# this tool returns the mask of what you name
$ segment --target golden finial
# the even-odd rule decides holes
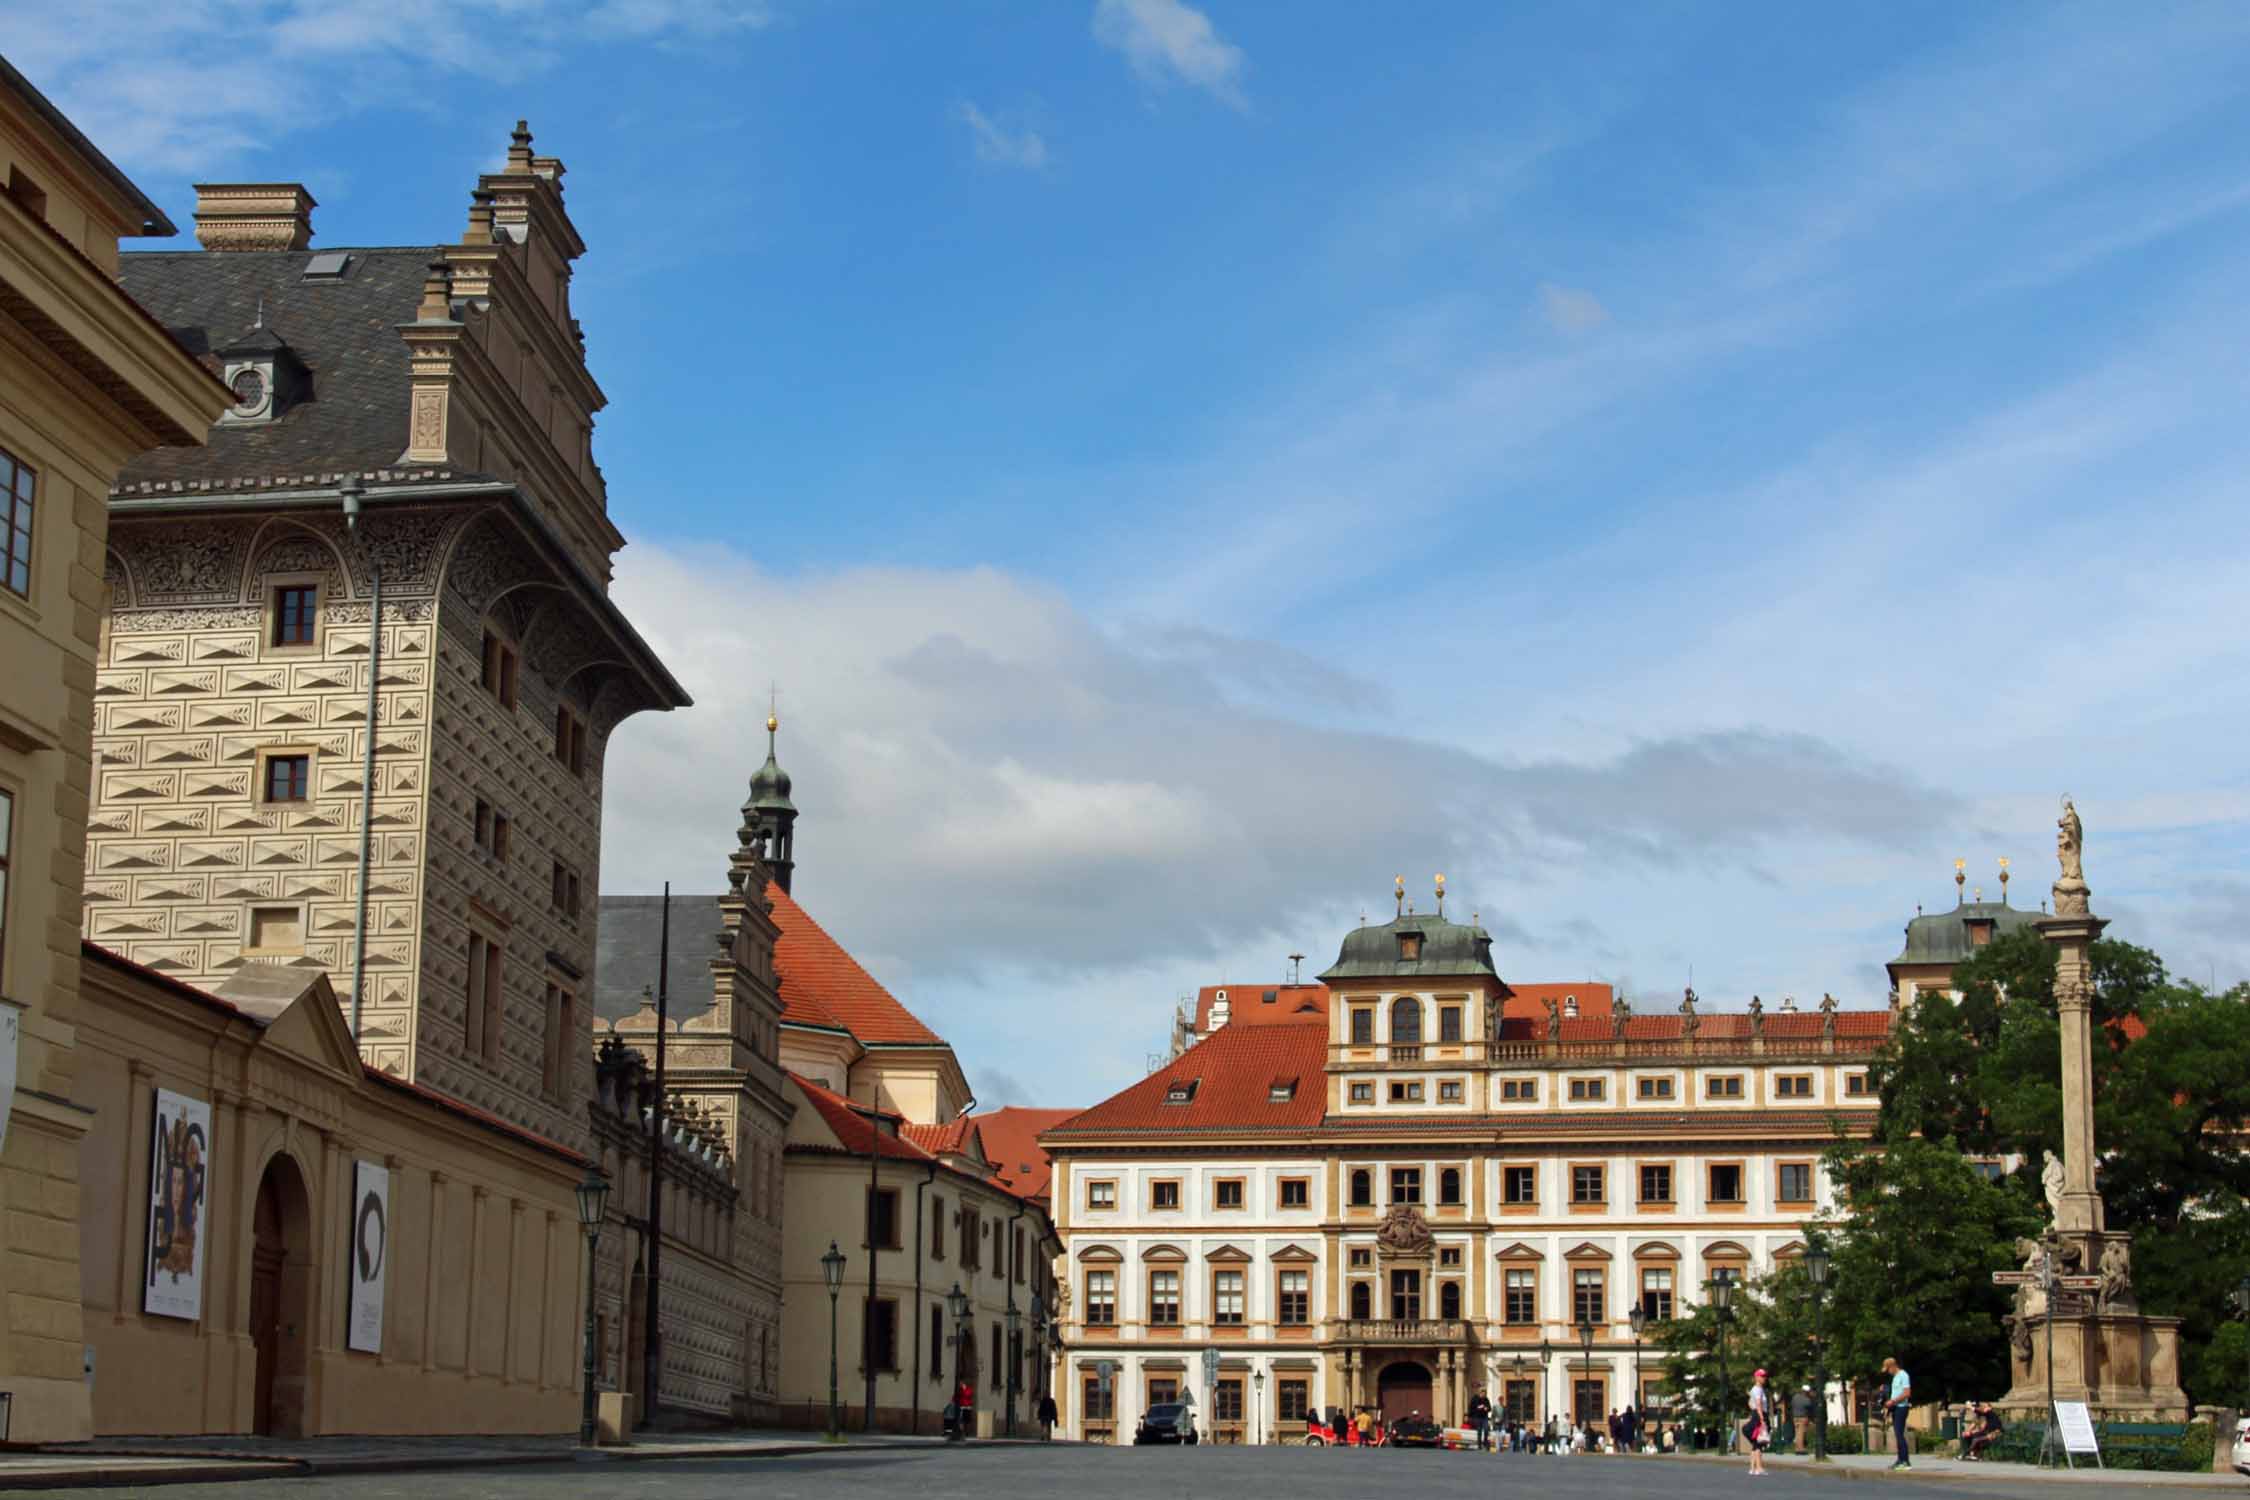
[[[776,715],[770,712],[765,726],[769,729],[769,734],[777,731],[778,727],[778,719]]]
[[[1403,916],[1405,903],[1403,874],[1394,877],[1394,896],[1399,916]]]
[[[769,715],[765,723],[770,736],[778,730],[778,684],[769,686]]]
[[[1998,859],[1998,875],[2001,893],[2001,899],[2005,904],[2007,887],[2010,876],[2009,863],[2008,858],[2003,856]]]
[[[1434,876],[1436,893],[1437,913],[1442,918],[1443,904],[1445,896],[1445,875],[1440,871]]]
[[[1957,892],[1957,902],[1966,883],[1965,868],[1965,859],[1957,858],[1954,863]]]

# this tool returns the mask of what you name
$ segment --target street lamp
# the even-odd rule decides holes
[[[1512,1359],[1512,1367],[1515,1391],[1520,1393],[1525,1387],[1526,1356],[1519,1350]],[[1536,1412],[1529,1410],[1518,1412],[1513,1399],[1505,1399],[1508,1419],[1513,1422],[1528,1421]]]
[[[840,1437],[840,1413],[838,1367],[838,1300],[846,1258],[833,1239],[828,1250],[820,1259],[827,1290],[831,1300],[830,1398],[828,1436],[832,1442]]]
[[[597,1169],[590,1169],[588,1175],[576,1188],[579,1217],[588,1245],[588,1264],[584,1338],[584,1381],[580,1438],[581,1446],[593,1447],[596,1433],[596,1383],[597,1349],[595,1303],[595,1254],[610,1188],[609,1180]]]
[[[1825,1440],[1827,1404],[1827,1378],[1824,1340],[1822,1336],[1822,1306],[1824,1291],[1831,1269],[1831,1256],[1824,1240],[1814,1239],[1804,1254],[1804,1266],[1814,1293],[1815,1392],[1816,1396],[1814,1447],[1815,1462],[1826,1461]]]
[[[1722,1272],[1706,1284],[1714,1315],[1721,1390],[1719,1417],[1722,1430],[1726,1430],[1732,1422],[1731,1389],[1726,1362],[1725,1332],[1730,1316],[1734,1288],[1732,1278]],[[1725,1446],[1731,1451],[1731,1442]]]
[[[1630,1313],[1629,1320],[1634,1339],[1634,1358],[1633,1362],[1634,1384],[1630,1405],[1634,1408],[1637,1419],[1645,1419],[1645,1408],[1642,1365],[1642,1340],[1649,1318],[1648,1307],[1643,1303],[1634,1305]]]
[[[1590,1315],[1586,1315],[1577,1323],[1577,1332],[1581,1342],[1583,1354],[1583,1371],[1580,1390],[1573,1393],[1573,1420],[1583,1422],[1591,1421],[1583,1412],[1584,1387],[1592,1383],[1592,1354],[1596,1328]]]
[[[1015,1406],[1019,1381],[1022,1313],[1014,1301],[1011,1290],[1005,1310],[1009,1359],[1005,1379],[1006,1411],[1006,1435],[1012,1438],[1014,1434]]]
[[[959,1400],[962,1383],[965,1333],[969,1312],[970,1300],[957,1281],[945,1298],[954,1328],[954,1393],[955,1421],[948,1440],[961,1441],[966,1437],[965,1428],[969,1420],[967,1405]]]
[[[1252,1375],[1253,1397],[1253,1410],[1251,1416],[1251,1442],[1256,1445],[1262,1441],[1261,1434],[1263,1411],[1262,1397],[1266,1376],[1262,1366],[1253,1369]]]
[[[1551,1343],[1543,1336],[1539,1351],[1539,1378],[1535,1385],[1534,1394],[1540,1404],[1545,1402],[1544,1383],[1552,1367],[1553,1351]]]

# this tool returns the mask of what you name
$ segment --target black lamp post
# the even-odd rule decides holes
[[[1814,1445],[1815,1462],[1826,1461],[1825,1447],[1827,1402],[1827,1376],[1822,1321],[1824,1291],[1831,1269],[1830,1253],[1824,1240],[1814,1239],[1804,1254],[1804,1266],[1814,1293],[1815,1410]]]
[[[1250,1442],[1254,1444],[1262,1444],[1263,1394],[1266,1378],[1263,1366],[1253,1369],[1251,1380],[1253,1391],[1253,1410],[1251,1416]]]
[[[1011,1439],[1014,1435],[1016,1399],[1019,1383],[1022,1313],[1015,1302],[1011,1290],[1005,1310],[1005,1318],[1007,1333],[1008,1367],[1005,1373],[1005,1388],[1006,1406],[1005,1433]]]
[[[1645,1304],[1636,1304],[1631,1311],[1629,1320],[1634,1339],[1634,1357],[1633,1361],[1634,1381],[1631,1404],[1638,1418],[1645,1418],[1642,1364],[1642,1340],[1649,1318],[1648,1310]]]
[[[608,1179],[594,1168],[576,1188],[578,1211],[588,1248],[588,1267],[584,1338],[583,1394],[580,1445],[590,1447],[594,1445],[596,1433],[596,1386],[597,1352],[595,1303],[595,1254],[610,1188]]]
[[[1591,1383],[1593,1344],[1597,1328],[1589,1316],[1582,1316],[1577,1328],[1583,1354],[1581,1389],[1572,1393],[1573,1420],[1583,1422],[1591,1420],[1582,1413],[1583,1386]]]
[[[965,1342],[970,1300],[957,1281],[946,1299],[953,1326],[955,1406],[956,1417],[949,1439],[957,1442],[965,1439],[970,1413],[967,1406],[959,1402],[958,1397],[962,1379]]]
[[[1722,1273],[1706,1284],[1714,1315],[1718,1361],[1721,1385],[1719,1412],[1721,1431],[1728,1430],[1732,1421],[1731,1390],[1726,1361],[1726,1329],[1731,1317],[1731,1305],[1734,1288],[1732,1278]]]
[[[1543,1336],[1539,1351],[1539,1380],[1535,1387],[1535,1395],[1544,1403],[1544,1382],[1552,1367],[1554,1351],[1550,1342]],[[1541,1423],[1542,1431],[1545,1425]]]
[[[1526,1356],[1519,1350],[1512,1359],[1512,1371],[1516,1388],[1519,1392],[1525,1384]],[[1504,1393],[1504,1404],[1509,1421],[1526,1421],[1534,1412],[1519,1412],[1514,1409],[1514,1402],[1508,1398],[1508,1393]]]
[[[831,1300],[830,1394],[828,1436],[832,1442],[840,1437],[840,1406],[838,1360],[838,1300],[846,1259],[833,1239],[828,1250],[820,1259],[827,1290]]]

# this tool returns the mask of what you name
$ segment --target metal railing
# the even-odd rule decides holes
[[[1431,1319],[1367,1319],[1339,1321],[1333,1324],[1336,1338],[1344,1341],[1377,1344],[1465,1344],[1471,1340],[1471,1325],[1465,1320]]]

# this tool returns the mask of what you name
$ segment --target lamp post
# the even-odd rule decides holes
[[[1526,1356],[1519,1350],[1512,1359],[1512,1370],[1515,1388],[1519,1391],[1525,1386]],[[1518,1422],[1527,1420],[1534,1413],[1530,1411],[1519,1412],[1514,1409],[1514,1401],[1504,1393],[1504,1403],[1508,1420]]]
[[[1582,1316],[1576,1327],[1583,1353],[1581,1388],[1573,1392],[1572,1415],[1574,1422],[1589,1420],[1582,1414],[1583,1386],[1591,1383],[1593,1345],[1596,1328],[1590,1316]]]
[[[583,1394],[580,1445],[588,1447],[594,1446],[596,1431],[596,1385],[597,1351],[595,1304],[595,1254],[610,1188],[608,1178],[593,1168],[576,1189],[580,1222],[587,1239],[588,1265],[584,1336]]]
[[[1006,1405],[1005,1432],[1011,1439],[1014,1435],[1016,1398],[1019,1384],[1022,1312],[1015,1303],[1011,1289],[1005,1311],[1007,1335],[1008,1366],[1004,1376]]]
[[[953,1373],[955,1392],[953,1402],[956,1414],[949,1441],[961,1441],[966,1437],[965,1428],[969,1420],[969,1410],[958,1398],[961,1385],[967,1322],[969,1314],[969,1298],[957,1281],[945,1300],[953,1323],[954,1369]]]
[[[1535,1385],[1534,1396],[1540,1403],[1544,1403],[1544,1382],[1552,1367],[1553,1351],[1551,1343],[1543,1336],[1539,1351],[1539,1380]]]
[[[1725,1335],[1731,1312],[1731,1305],[1734,1287],[1731,1278],[1722,1273],[1706,1284],[1714,1315],[1721,1393],[1719,1412],[1721,1431],[1728,1430],[1732,1421],[1731,1390],[1726,1361]]]
[[[1636,1304],[1631,1311],[1629,1320],[1634,1339],[1634,1352],[1633,1361],[1634,1383],[1630,1405],[1634,1408],[1637,1420],[1645,1416],[1642,1364],[1642,1341],[1649,1318],[1648,1310],[1645,1304]]]
[[[819,1259],[831,1304],[830,1393],[828,1435],[831,1442],[840,1438],[840,1396],[838,1362],[838,1301],[846,1258],[841,1252],[833,1239],[828,1251]]]
[[[2238,1307],[2246,1320],[2250,1320],[2250,1275],[2246,1275],[2239,1282],[2235,1295]],[[2250,1387],[2246,1387],[2246,1393],[2250,1393]]]
[[[1262,1366],[1253,1369],[1251,1380],[1253,1389],[1253,1409],[1251,1415],[1251,1426],[1250,1439],[1253,1444],[1262,1444],[1263,1392],[1266,1377],[1264,1370]]]
[[[1814,1458],[1816,1463],[1826,1460],[1825,1443],[1827,1415],[1827,1378],[1822,1321],[1824,1291],[1831,1269],[1830,1253],[1824,1240],[1815,1239],[1808,1247],[1804,1256],[1805,1271],[1814,1291],[1813,1311],[1814,1319],[1815,1386],[1816,1404],[1814,1434]]]
[[[1036,1290],[1031,1294],[1030,1313],[1030,1340],[1019,1361],[1029,1367],[1032,1377],[1027,1393],[1029,1409],[1028,1416],[1036,1421],[1040,1400],[1046,1393],[1044,1368],[1048,1325],[1046,1303],[1043,1295]]]

